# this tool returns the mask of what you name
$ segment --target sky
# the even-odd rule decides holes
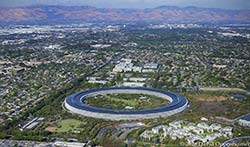
[[[60,5],[73,6],[86,5],[104,8],[151,8],[164,5],[177,6],[183,7],[190,6],[205,7],[210,8],[214,8],[235,9],[250,9],[250,0],[0,0],[0,6],[5,7],[27,6],[34,5]]]

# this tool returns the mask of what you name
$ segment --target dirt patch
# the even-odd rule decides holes
[[[240,108],[240,103],[228,100],[229,101],[215,101],[217,102],[209,101],[196,101],[192,102],[193,108],[196,109],[195,111],[199,112],[209,117],[210,116],[224,116],[228,118],[233,118],[237,116],[239,112],[237,110],[239,106]]]
[[[198,101],[196,102],[195,102],[198,107],[198,109],[202,112],[212,111],[217,112],[224,112],[229,110],[220,102],[218,102],[214,103],[216,102],[206,101]]]
[[[52,126],[45,128],[45,130],[51,132],[55,132],[57,128],[55,127],[50,127]]]
[[[206,101],[211,102],[224,101],[230,99],[229,97],[222,95],[217,95],[201,94],[190,94],[186,95],[186,97],[193,101]]]
[[[200,96],[196,98],[196,100],[201,101],[206,101],[210,102],[219,101],[224,101],[228,99],[227,97],[223,96]]]

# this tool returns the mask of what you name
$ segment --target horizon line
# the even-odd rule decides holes
[[[89,5],[71,5],[55,4],[37,4],[35,5],[18,6],[0,6],[0,8],[20,8],[31,7],[48,6],[54,6],[71,7],[89,7],[98,8],[102,9],[100,8],[115,9],[136,9],[140,10],[151,9],[155,9],[161,7],[168,7],[185,8],[197,8],[208,9],[212,9],[229,10],[250,10],[250,8],[241,9],[239,8],[227,8],[211,7],[205,7],[189,5],[190,6],[185,6],[169,5],[161,5],[154,7],[138,8],[129,8],[123,7],[125,8],[121,7],[101,7]]]

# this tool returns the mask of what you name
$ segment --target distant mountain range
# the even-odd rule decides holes
[[[135,22],[145,21],[154,22],[156,21],[161,22],[199,22],[203,23],[207,22],[211,23],[230,22],[236,22],[243,23],[250,22],[250,10],[234,10],[220,9],[210,8],[188,7],[162,6],[154,8],[142,9],[126,9],[104,8],[99,8],[87,6],[30,6],[28,7],[0,7],[0,23],[10,23],[33,22],[69,22],[80,21],[95,22],[99,21],[112,22],[118,22],[122,21]]]

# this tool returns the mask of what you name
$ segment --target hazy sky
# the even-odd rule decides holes
[[[192,6],[205,7],[216,8],[237,9],[250,9],[250,0],[0,0],[0,6],[19,6],[40,5],[46,5],[44,4],[53,5],[88,5],[97,7],[120,8],[150,8],[159,6],[163,5],[186,6]]]

